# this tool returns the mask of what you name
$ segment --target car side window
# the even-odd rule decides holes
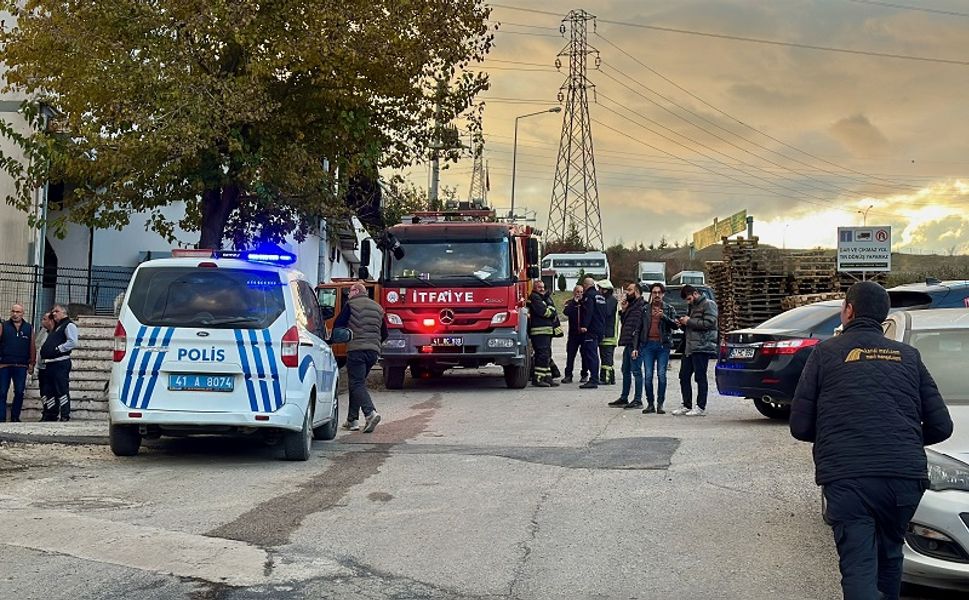
[[[319,336],[324,338],[324,323],[316,295],[306,281],[298,281],[297,286],[298,294],[306,320],[306,328],[310,331]]]

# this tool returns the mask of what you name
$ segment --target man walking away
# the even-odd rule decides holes
[[[372,432],[382,418],[375,409],[367,387],[367,377],[379,358],[383,342],[388,336],[383,308],[367,296],[367,290],[363,283],[357,282],[352,284],[348,292],[349,299],[334,323],[334,327],[348,327],[354,335],[347,345],[347,355],[346,368],[349,381],[349,402],[347,419],[342,428],[357,432],[360,428],[358,423],[359,413],[363,412],[365,420],[364,433]]]
[[[572,383],[575,359],[580,350],[585,335],[581,333],[580,310],[581,302],[583,297],[584,289],[582,285],[576,285],[573,290],[573,297],[565,302],[563,312],[568,319],[568,330],[566,342],[567,356],[564,377],[561,383]],[[581,359],[580,383],[586,383],[588,374],[588,369],[583,355]]]
[[[70,386],[71,352],[78,346],[78,330],[76,324],[69,318],[63,305],[55,304],[50,312],[53,323],[53,327],[41,349],[41,357],[44,362],[50,395],[44,401],[42,421],[65,421],[70,421]]]
[[[614,356],[616,347],[618,343],[619,329],[618,307],[619,303],[614,293],[614,287],[610,280],[606,279],[597,283],[605,302],[604,314],[605,314],[604,332],[599,344],[600,368],[600,383],[607,385],[612,385],[616,383],[614,367]]]
[[[10,422],[19,422],[24,396],[28,372],[33,370],[36,360],[36,352],[32,325],[24,319],[24,307],[19,304],[13,304],[10,310],[10,319],[3,322],[0,328],[0,422],[5,421],[8,394],[11,382],[13,383],[14,395],[10,413]]]
[[[637,338],[645,373],[644,380],[647,402],[647,407],[641,411],[645,414],[653,413],[666,414],[663,408],[667,384],[667,371],[672,343],[672,330],[678,328],[675,307],[664,301],[665,293],[665,286],[657,281],[650,286],[650,297]],[[657,387],[655,396],[653,390],[653,374],[655,370],[657,381]]]
[[[528,310],[529,314],[528,331],[531,340],[533,351],[533,372],[532,385],[539,387],[555,387],[559,385],[553,381],[550,363],[552,356],[552,339],[557,318],[555,307],[546,301],[544,283],[540,280],[536,280],[528,300]]]
[[[705,416],[708,390],[707,369],[709,361],[715,357],[718,350],[718,310],[715,303],[704,296],[691,285],[684,285],[681,289],[681,297],[688,301],[688,315],[679,318],[678,323],[684,331],[684,352],[681,362],[679,377],[683,402],[682,407],[674,410],[672,414],[690,416]],[[692,402],[692,393],[691,378],[695,380],[697,387],[696,407]]]
[[[638,333],[643,317],[643,309],[644,303],[638,283],[627,283],[620,316],[621,326],[618,342],[624,348],[622,358],[622,390],[618,399],[608,403],[611,407],[624,408],[629,405],[634,408],[642,407],[643,380],[642,363],[638,350]],[[633,401],[629,402],[629,395],[633,382],[635,382]]]
[[[605,299],[598,291],[592,277],[586,277],[583,281],[584,293],[580,308],[580,331],[584,336],[582,341],[581,350],[583,361],[589,370],[589,381],[579,387],[585,389],[593,389],[598,387],[599,364],[598,345],[603,336],[605,321]]]
[[[837,548],[844,599],[898,600],[900,594],[904,536],[928,483],[927,463],[924,447],[950,438],[954,426],[936,385],[915,348],[886,338],[880,325],[890,310],[889,294],[875,282],[857,282],[849,288],[841,310],[843,334],[819,343],[808,357],[795,392],[789,426],[794,438],[814,443],[815,480],[822,488],[826,503],[826,520],[831,524]]]

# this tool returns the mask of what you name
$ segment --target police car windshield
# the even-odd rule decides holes
[[[272,324],[285,309],[282,283],[277,273],[271,271],[213,268],[179,267],[142,268],[137,274],[127,305],[137,319],[144,325],[159,326],[241,329],[263,329]]]
[[[400,260],[392,259],[389,275],[390,280],[406,281],[415,279],[433,282],[445,280],[450,284],[480,285],[482,281],[489,283],[511,280],[511,264],[510,249],[508,240],[489,239],[485,240],[465,239],[449,240],[409,240],[403,242],[405,254]]]

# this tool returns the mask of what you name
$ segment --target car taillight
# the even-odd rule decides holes
[[[722,339],[719,346],[719,356],[724,358],[727,354],[727,345],[726,340]]]
[[[287,368],[294,368],[298,367],[299,357],[299,335],[297,327],[294,326],[285,332],[282,338],[281,352],[280,354],[282,362]]]
[[[761,353],[764,356],[779,355],[789,355],[797,353],[801,349],[814,346],[821,341],[817,338],[804,338],[802,339],[796,339],[764,342],[761,348]]]
[[[119,320],[115,328],[113,336],[113,362],[121,362],[124,358],[126,354],[126,347],[127,337],[125,328]]]

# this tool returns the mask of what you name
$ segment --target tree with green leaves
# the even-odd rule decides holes
[[[17,181],[17,190],[5,201],[29,213],[33,207],[33,191],[49,180],[68,183],[62,221],[48,224],[56,229],[68,220],[96,227],[124,227],[133,212],[148,212],[152,229],[171,239],[175,226],[161,210],[180,201],[187,207],[177,226],[200,233],[200,247],[218,248],[226,238],[241,246],[255,239],[278,240],[291,232],[300,237],[321,218],[346,211],[337,190],[360,172],[372,176],[382,167],[404,167],[425,157],[437,125],[462,115],[480,124],[480,110],[473,98],[488,86],[486,75],[471,69],[492,47],[484,0],[276,0],[0,0],[0,8],[16,17],[0,31],[0,53],[6,66],[6,91],[19,90],[30,98],[21,111],[35,127],[32,135],[20,135],[8,124],[0,122],[0,132],[15,140],[28,157],[22,163],[0,155],[0,166]],[[55,116],[45,127],[39,106],[49,107]]]

